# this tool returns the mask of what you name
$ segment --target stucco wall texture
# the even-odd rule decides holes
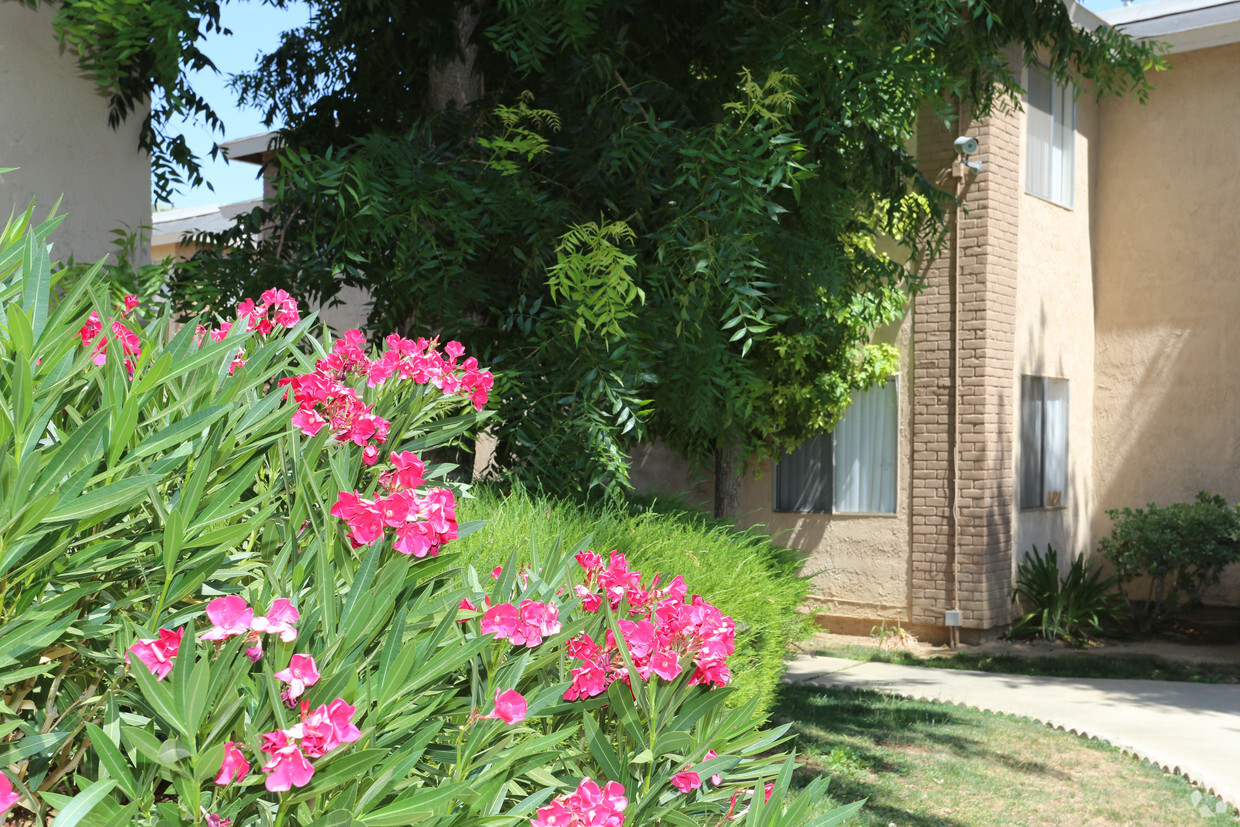
[[[14,2],[0,2],[0,168],[19,168],[0,177],[0,220],[7,219],[10,209],[24,210],[33,199],[36,203],[36,220],[45,218],[55,202],[63,196],[59,210],[67,216],[53,236],[53,258],[93,262],[113,250],[113,229],[127,227],[133,231],[150,224],[150,171],[148,157],[137,148],[141,113],[134,113],[117,131],[108,126],[107,102],[90,79],[79,72],[73,56],[61,50],[53,30],[54,8],[42,4],[36,11]]]
[[[1076,131],[1074,149],[1073,207],[1069,208],[1027,193],[1026,132],[1022,130],[1019,190],[1021,194],[1016,302],[1015,368],[1011,398],[1019,404],[1021,375],[1066,378],[1069,384],[1068,482],[1064,507],[1015,510],[1014,561],[1016,565],[1036,546],[1043,553],[1049,544],[1058,551],[1061,562],[1091,551],[1093,428],[1095,370],[1093,247],[1091,240],[1091,216],[1095,205],[1094,186],[1099,128],[1098,104],[1090,90],[1082,90],[1076,105]],[[1017,504],[1021,501],[1020,483],[1021,447],[1018,422],[1013,446]]]
[[[1096,325],[1093,537],[1100,538],[1111,530],[1106,508],[1191,501],[1201,489],[1224,495],[1232,503],[1240,501],[1240,279],[1236,248],[1240,201],[1240,44],[1171,55],[1171,70],[1152,77],[1155,88],[1145,106],[1129,99],[1109,99],[1102,103],[1094,227]],[[1208,604],[1240,601],[1240,566],[1232,566],[1221,585],[1206,596]]]

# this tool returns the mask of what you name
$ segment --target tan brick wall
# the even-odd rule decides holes
[[[924,169],[944,189],[961,194],[964,206],[949,230],[945,250],[924,272],[925,286],[914,301],[913,354],[914,373],[911,580],[914,624],[941,624],[946,608],[961,609],[964,628],[983,629],[1009,623],[1014,500],[1013,427],[1016,400],[1012,398],[1019,199],[1020,115],[999,113],[949,133],[935,116],[926,113],[919,124],[919,157]],[[951,143],[959,133],[977,137],[981,148],[971,159],[983,162],[980,175],[961,167]]]

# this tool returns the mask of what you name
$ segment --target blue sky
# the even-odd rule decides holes
[[[250,164],[227,164],[222,160],[212,161],[207,155],[215,142],[240,138],[266,131],[258,111],[235,107],[235,96],[226,86],[228,76],[254,68],[258,54],[274,46],[279,32],[304,24],[309,16],[306,6],[295,3],[290,9],[277,9],[254,0],[224,4],[222,11],[222,23],[234,33],[228,37],[213,35],[202,48],[219,68],[222,74],[199,73],[194,86],[214,105],[224,121],[227,131],[225,135],[212,134],[201,126],[186,124],[183,129],[192,148],[204,157],[204,177],[214,185],[214,192],[204,187],[184,192],[174,198],[174,205],[180,207],[230,203],[261,197],[261,183],[256,179],[257,168]],[[1084,5],[1092,11],[1099,12],[1122,6],[1121,0],[1085,0]]]

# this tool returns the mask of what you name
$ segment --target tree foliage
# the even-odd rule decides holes
[[[879,380],[896,365],[891,349],[870,345],[872,329],[899,317],[913,280],[904,262],[933,254],[949,200],[919,173],[908,148],[920,108],[935,105],[949,118],[951,96],[968,98],[977,114],[1016,101],[1020,61],[1040,57],[1058,77],[1083,76],[1103,93],[1143,93],[1155,52],[1109,29],[1079,30],[1061,0],[847,0],[807,3],[788,0],[631,0],[314,0],[308,25],[291,33],[235,86],[242,99],[285,122],[277,198],[217,240],[220,251],[182,269],[175,293],[184,308],[219,305],[272,284],[330,303],[345,284],[370,290],[373,329],[450,328],[507,376],[497,458],[508,471],[560,490],[590,490],[623,482],[628,444],[638,436],[656,436],[690,459],[709,460],[725,442],[746,457],[773,452],[833,427],[855,390]],[[453,66],[478,80],[479,94],[443,108],[442,78]]]

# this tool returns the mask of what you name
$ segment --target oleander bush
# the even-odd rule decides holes
[[[503,563],[512,550],[549,545],[559,538],[590,538],[594,549],[619,551],[640,571],[682,573],[694,590],[706,596],[736,623],[736,651],[732,658],[735,691],[730,704],[741,704],[757,696],[757,713],[764,716],[773,704],[790,643],[807,638],[815,628],[811,617],[796,610],[808,593],[808,581],[800,575],[801,561],[797,554],[774,544],[768,535],[756,530],[740,532],[723,523],[713,521],[669,499],[600,504],[584,507],[573,501],[538,497],[518,486],[506,494],[494,486],[479,485],[470,492],[474,495],[460,504],[460,514],[472,520],[486,520],[489,529],[462,539],[455,551],[482,571]]]
[[[482,527],[456,519],[462,488],[445,482],[449,466],[424,464],[418,455],[471,430],[483,417],[492,378],[456,344],[389,336],[380,355],[365,350],[360,333],[317,341],[313,317],[301,318],[294,298],[274,289],[222,316],[174,329],[168,314],[137,295],[110,299],[94,268],[70,278],[50,265],[46,240],[59,219],[33,225],[28,211],[0,233],[0,797],[0,807],[32,822],[62,825],[436,825],[822,825],[838,823],[859,805],[822,813],[822,785],[790,793],[793,760],[780,751],[786,729],[762,730],[758,695],[730,704],[736,622],[694,589],[694,572],[665,570],[657,584],[619,554],[539,539],[510,552],[500,568],[480,570],[452,552],[458,539]]]
[[[1111,563],[1120,582],[1121,591],[1140,630],[1151,631],[1177,612],[1200,603],[1206,589],[1218,582],[1226,566],[1240,561],[1240,506],[1230,506],[1222,496],[1199,492],[1194,503],[1179,503],[1163,506],[1151,503],[1144,509],[1111,509],[1106,512],[1113,522],[1112,534],[1099,542],[1099,551]]]

